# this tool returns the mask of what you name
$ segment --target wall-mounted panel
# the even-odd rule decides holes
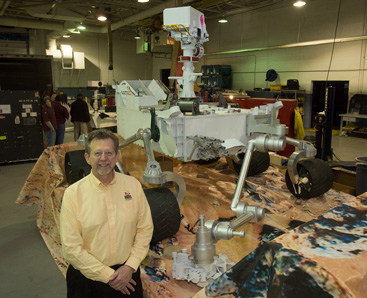
[[[42,123],[41,116],[41,105],[39,97],[36,96],[38,92],[36,91],[25,91],[17,90],[15,91],[0,91],[0,163],[2,163],[38,159],[44,148],[43,141]]]

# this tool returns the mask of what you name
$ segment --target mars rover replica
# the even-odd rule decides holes
[[[173,255],[174,260],[172,270],[174,278],[189,280],[201,285],[227,270],[231,265],[225,255],[216,256],[214,243],[221,239],[230,239],[235,236],[244,237],[244,232],[235,231],[246,222],[256,222],[264,218],[264,211],[261,207],[250,206],[240,201],[241,193],[249,169],[252,156],[257,152],[282,151],[288,143],[298,148],[289,158],[286,179],[287,185],[291,193],[300,198],[308,198],[318,196],[329,190],[332,184],[331,170],[323,161],[313,159],[317,151],[311,143],[286,137],[288,128],[277,120],[278,111],[283,107],[280,101],[250,110],[236,108],[229,106],[227,108],[200,103],[194,92],[194,83],[201,73],[194,73],[194,65],[204,53],[203,44],[209,40],[204,15],[190,6],[164,9],[164,28],[171,37],[180,42],[183,53],[179,60],[183,65],[183,77],[169,77],[177,80],[178,98],[177,103],[169,98],[164,106],[160,101],[167,98],[168,90],[161,82],[154,80],[122,81],[120,84],[113,86],[116,91],[117,120],[118,132],[125,140],[121,145],[122,147],[133,142],[145,147],[148,158],[147,168],[142,178],[147,182],[162,184],[167,181],[174,181],[179,186],[177,190],[178,204],[181,205],[184,194],[178,190],[184,188],[184,182],[168,173],[162,173],[158,162],[154,160],[153,150],[186,162],[198,160],[209,160],[222,157],[230,157],[239,167],[239,177],[230,207],[237,217],[231,222],[219,222],[215,220],[204,221],[204,216],[200,215],[200,226],[196,234],[196,241],[191,250],[191,256],[185,251]]]
[[[183,161],[211,160],[223,157],[230,158],[236,166],[239,176],[230,207],[235,215],[235,220],[226,222],[208,219],[206,222],[203,214],[199,217],[200,225],[196,233],[196,241],[191,250],[191,256],[185,251],[173,254],[172,276],[177,279],[183,279],[194,282],[202,286],[233,266],[225,255],[216,255],[215,244],[218,240],[228,240],[235,236],[244,237],[244,232],[235,231],[247,222],[256,222],[263,219],[265,211],[259,207],[240,202],[241,193],[251,165],[257,175],[268,168],[269,160],[265,166],[254,166],[251,162],[255,155],[264,152],[283,150],[287,143],[295,146],[297,150],[289,157],[286,178],[287,187],[292,194],[299,198],[309,198],[321,195],[332,187],[332,171],[325,162],[313,158],[317,151],[311,143],[286,137],[288,128],[280,123],[277,117],[282,105],[280,101],[251,109],[240,109],[229,106],[223,107],[200,103],[194,92],[194,83],[201,73],[194,73],[194,63],[198,62],[204,51],[203,44],[209,40],[204,15],[190,6],[164,9],[164,28],[171,37],[180,42],[183,53],[179,60],[183,65],[183,77],[169,77],[177,81],[177,102],[173,99],[167,88],[160,81],[150,80],[123,81],[114,86],[117,111],[117,131],[125,140],[119,144],[121,148],[133,143],[144,146],[147,158],[147,165],[143,177],[144,181],[152,184],[161,185],[172,181],[175,185],[175,195],[167,189],[147,190],[146,194],[151,207],[155,229],[152,242],[157,242],[173,235],[178,231],[180,223],[180,214],[179,209],[185,196],[186,186],[182,177],[172,172],[163,172],[154,156],[155,151]],[[158,197],[167,197],[167,216],[163,218],[161,208],[151,202]],[[167,224],[171,226],[170,233],[160,233],[160,227]],[[167,99],[167,103],[163,105],[161,101]],[[117,165],[122,173],[121,165]],[[169,223],[168,219],[176,221]]]

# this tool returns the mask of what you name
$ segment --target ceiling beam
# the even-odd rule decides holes
[[[1,4],[0,12],[0,16],[2,16],[8,7],[10,3],[10,0],[6,1],[2,1],[0,2]]]

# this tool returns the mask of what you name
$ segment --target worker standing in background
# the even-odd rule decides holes
[[[53,107],[52,106],[52,102],[49,96],[47,96],[43,98],[45,106],[42,110],[43,128],[46,138],[46,145],[47,147],[52,146],[55,144],[56,137],[56,133],[57,125],[56,118]]]
[[[54,105],[56,97],[57,96],[55,92],[53,92],[50,98],[51,100],[52,105]]]
[[[64,140],[65,130],[65,122],[69,117],[69,113],[67,109],[61,104],[61,97],[62,96],[58,95],[55,98],[54,107],[53,105],[57,123],[56,140],[55,145],[63,144]]]
[[[199,96],[199,102],[202,103],[204,102],[205,98],[206,89],[204,84],[200,83],[202,84],[198,84],[198,87],[200,87]]]
[[[71,117],[71,122],[73,122],[74,126],[74,142],[75,140],[76,142],[80,135],[87,134],[88,132],[88,124],[90,120],[90,117],[88,105],[84,100],[83,102],[83,95],[79,93],[76,100],[71,105],[70,113]]]
[[[136,178],[115,172],[114,168],[120,156],[118,149],[119,142],[116,136],[110,131],[103,129],[98,129],[88,134],[85,149],[85,157],[92,170],[90,174],[67,188],[64,193],[60,216],[60,232],[63,254],[69,265],[66,276],[67,286],[67,297],[71,298],[104,297],[102,298],[123,297],[143,298],[143,292],[139,267],[148,252],[153,232],[153,225],[150,208],[140,183]]]

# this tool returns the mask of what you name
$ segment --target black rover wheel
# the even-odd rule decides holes
[[[91,169],[90,165],[82,167],[79,171],[78,178],[78,180],[77,181],[81,179],[90,174],[91,170]]]
[[[76,182],[85,176],[85,173],[90,173],[90,169],[91,169],[90,165],[85,161],[84,155],[85,151],[83,150],[75,150],[77,151],[72,151],[65,154],[65,173],[66,179],[69,184],[72,184]]]
[[[287,169],[285,177],[287,187],[292,194],[301,198],[306,199],[317,197],[325,193],[332,187],[333,183],[333,174],[331,169],[327,162],[319,159],[305,159],[298,162],[297,166],[297,170],[300,178],[307,178],[308,182],[300,185],[300,194],[296,194],[296,189],[298,193],[298,186],[293,184],[291,180]]]
[[[270,160],[269,153],[267,152],[254,151],[251,159],[248,171],[247,176],[251,176],[258,175],[262,173],[267,170],[270,164]],[[232,164],[235,171],[239,174],[242,166],[243,160],[245,155],[245,153],[238,154],[239,162],[235,162],[232,158]]]
[[[172,236],[179,230],[181,218],[179,206],[175,196],[169,189],[165,188],[152,188],[150,189],[145,189],[144,192],[147,198],[151,211],[154,226],[154,230],[153,235],[151,242],[154,243]]]

